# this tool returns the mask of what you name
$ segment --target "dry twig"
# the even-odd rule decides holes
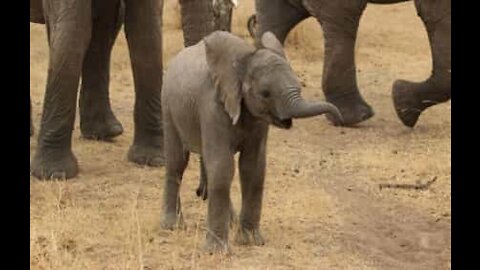
[[[437,177],[436,175],[433,179],[423,184],[422,183],[412,184],[388,184],[390,183],[383,184],[379,184],[379,186],[380,190],[384,188],[391,188],[406,189],[425,190],[434,182],[436,181]]]

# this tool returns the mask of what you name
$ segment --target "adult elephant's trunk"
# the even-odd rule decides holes
[[[305,101],[298,91],[293,91],[286,96],[283,101],[283,109],[279,109],[279,114],[281,118],[302,118],[311,117],[324,114],[326,113],[331,115],[336,125],[343,125],[343,118],[340,112],[336,106],[330,103],[326,102],[309,102]]]
[[[184,43],[185,47],[193,45],[197,43],[204,37],[214,31],[214,21],[213,0],[180,0],[181,7],[182,25],[183,32],[184,38]]]
[[[450,0],[441,0],[437,1],[416,1],[417,10],[425,25],[427,31],[431,49],[433,71],[431,75],[426,81],[418,83],[401,80],[396,81],[393,86],[393,98],[396,112],[403,124],[410,127],[415,125],[422,111],[431,106],[450,100],[451,96],[451,29]]]

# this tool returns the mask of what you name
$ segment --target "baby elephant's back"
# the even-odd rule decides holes
[[[162,103],[169,101],[173,102],[179,98],[184,99],[188,97],[192,98],[200,94],[208,88],[211,83],[207,61],[206,62],[205,46],[203,41],[193,46],[188,47],[184,49],[172,59],[167,68],[164,80],[164,85],[162,91]]]

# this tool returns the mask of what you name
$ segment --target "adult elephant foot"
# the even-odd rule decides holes
[[[238,231],[235,239],[236,243],[240,244],[241,245],[252,245],[261,246],[265,244],[265,241],[259,229],[249,229],[242,227],[240,227]]]
[[[140,165],[144,165],[153,167],[157,167],[164,166],[165,164],[164,152],[162,147],[145,145],[135,144],[130,147],[128,154],[128,160],[132,162]]]
[[[232,251],[228,243],[222,240],[216,236],[209,232],[207,232],[207,237],[204,242],[201,248],[202,251],[209,254],[221,254],[228,255],[232,254]]]
[[[395,111],[403,124],[409,127],[414,127],[423,111],[429,107],[439,103],[445,102],[450,99],[451,92],[449,86],[439,87],[431,79],[419,83],[400,80],[395,81],[392,88],[392,94]]]
[[[451,96],[451,0],[439,1],[424,1],[416,0],[415,5],[418,13],[425,25],[430,43],[432,58],[432,72],[430,76],[426,81],[420,82],[411,82],[403,80],[398,80],[393,84],[392,91],[392,97],[396,113],[404,125],[410,127],[414,127],[423,111],[429,107],[450,100]]]
[[[353,126],[370,118],[374,116],[374,112],[370,105],[366,103],[362,97],[357,93],[352,93],[354,94],[345,95],[340,98],[329,98],[327,95],[327,101],[335,105],[339,110],[343,117],[343,126]],[[326,114],[327,119],[335,125],[339,125],[334,118],[330,114]]]
[[[393,84],[392,91],[393,102],[397,115],[405,126],[414,127],[417,122],[420,115],[425,108],[421,101],[416,97],[416,93],[415,88],[417,88],[415,83],[410,82],[402,80],[398,80]]]
[[[75,177],[78,173],[78,162],[76,158],[70,150],[52,150],[38,149],[31,164],[30,169],[33,176],[41,180],[64,180]]]
[[[102,116],[97,115],[99,114],[94,114],[90,117],[83,117],[80,126],[81,132],[83,137],[87,139],[96,140],[109,140],[122,134],[123,132],[123,126],[114,115],[110,110]]]
[[[183,216],[182,214],[171,213],[168,213],[164,214],[160,223],[161,228],[166,230],[185,229],[186,229],[186,225],[184,221]]]

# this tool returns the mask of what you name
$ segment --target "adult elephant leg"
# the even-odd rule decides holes
[[[45,24],[45,20],[44,16],[43,5],[42,0],[30,0],[30,22],[34,23]]]
[[[186,47],[191,46],[199,42],[204,37],[216,30],[221,30],[230,31],[231,23],[231,7],[229,13],[226,3],[231,1],[227,0],[216,0],[216,5],[214,10],[213,0],[180,0],[181,8],[182,25],[184,41],[184,46]],[[207,196],[206,183],[206,178],[201,177],[199,189],[205,184],[203,187],[204,192],[203,197],[205,200]],[[200,166],[204,172],[204,166],[201,159],[200,162]]]
[[[126,14],[125,19],[125,29],[131,60],[136,98],[134,110],[134,136],[133,145],[129,148],[128,159],[131,161],[139,164],[153,166],[164,166],[163,143],[162,112],[161,108],[162,66],[162,24],[163,0],[126,0],[125,10]]]
[[[231,26],[232,14],[233,4],[231,0],[214,0],[213,2],[214,20],[214,29],[217,30],[226,31],[231,32]]]
[[[214,21],[213,0],[180,0],[181,7],[182,25],[184,40],[184,46],[187,47],[193,45],[197,43],[204,37],[214,31],[215,27]]]
[[[31,174],[39,179],[66,178],[74,177],[78,172],[78,166],[77,161],[71,150],[71,139],[75,116],[77,93],[82,64],[90,40],[91,30],[91,2],[84,0],[44,0],[43,5],[46,15],[46,22],[49,39],[50,53],[49,65],[44,105],[36,152],[31,164]]]
[[[31,101],[31,97],[30,100],[30,136],[33,136],[34,133],[34,129],[32,121],[32,110]]]
[[[205,165],[203,161],[203,159],[200,155],[200,162],[199,160],[200,168],[200,178],[199,185],[196,191],[196,194],[198,197],[202,197],[203,200],[206,200],[208,197],[207,184],[208,186],[207,175]]]
[[[359,22],[361,16],[366,5],[366,1],[348,0],[350,1],[310,1],[310,7],[321,24],[324,33],[325,43],[325,51],[324,68],[322,82],[322,87],[327,101],[331,102],[339,108],[344,120],[344,125],[351,126],[371,118],[374,114],[373,110],[365,101],[360,93],[357,85],[354,49]],[[334,119],[327,115],[327,118],[333,123]]]
[[[397,80],[393,85],[393,100],[396,112],[403,124],[409,127],[413,127],[416,123],[421,113],[430,106],[450,100],[451,96],[451,0],[445,0],[435,1],[429,0],[417,1],[415,3],[419,15],[424,23],[427,31],[430,44],[433,64],[433,68],[431,76],[423,82],[418,83],[402,80]]]
[[[83,137],[90,139],[110,139],[123,133],[123,127],[112,112],[109,97],[109,84],[110,58],[113,45],[120,29],[123,18],[121,12],[121,0],[103,0],[101,1],[93,1],[92,5],[94,17],[93,18],[92,35],[90,45],[87,51],[83,65],[82,72],[82,82],[79,101],[80,113],[80,127]]]
[[[272,1],[260,0],[255,0],[256,10],[256,21],[257,19],[256,37],[261,37],[265,32],[269,31],[273,33],[282,44],[283,44],[288,34],[293,27],[303,20],[310,16],[307,10],[302,6],[298,5],[294,6],[285,0],[276,0]],[[259,45],[259,38],[256,38],[256,44]]]
[[[217,0],[216,10],[214,10],[213,0],[180,0],[181,8],[182,25],[184,41],[184,46],[186,47],[191,46],[199,42],[204,37],[216,30],[223,30],[230,31],[230,29],[222,29],[220,28],[225,27],[225,15],[229,15],[228,25],[229,24],[231,23],[231,8],[230,10],[230,14],[223,14],[226,10],[223,9],[225,0]],[[202,186],[204,191],[203,198],[206,199],[206,180],[204,183],[205,178],[201,177],[199,188],[197,194]],[[200,164],[203,173],[205,171],[201,160]]]

